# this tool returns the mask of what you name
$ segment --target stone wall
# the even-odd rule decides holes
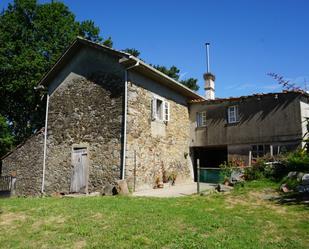
[[[123,79],[110,73],[97,72],[87,77],[78,76],[72,77],[57,88],[50,97],[48,125],[47,157],[46,176],[46,182],[45,187],[47,193],[56,192],[69,193],[72,173],[72,167],[71,158],[73,146],[80,145],[88,148],[89,168],[88,192],[100,191],[106,183],[111,183],[120,178],[121,152],[121,144],[123,124],[123,96],[124,88]]]
[[[192,181],[192,177],[189,150],[189,117],[188,108],[183,97],[160,86],[156,82],[140,77],[134,76],[128,86],[128,94],[127,143],[126,178],[131,188],[133,188],[134,178],[134,168],[135,166],[134,153],[136,153],[136,190],[151,188],[155,185],[156,178],[159,177],[162,181],[163,171],[168,175],[174,172],[177,174],[176,182]],[[168,101],[170,105],[170,121],[166,123],[158,121],[152,121],[151,112],[151,102],[154,93]]]
[[[2,175],[16,175],[16,195],[20,196],[29,195],[33,196],[40,195],[41,191],[42,176],[43,160],[43,153],[44,133],[41,131],[31,137],[24,143],[20,145],[14,150],[2,159]]]

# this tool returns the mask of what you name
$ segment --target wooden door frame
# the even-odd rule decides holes
[[[71,164],[74,168],[73,161],[74,150],[81,149],[86,149],[87,153],[86,166],[86,183],[85,192],[88,193],[89,176],[89,170],[90,162],[89,157],[90,159],[89,148],[89,144],[87,143],[82,143],[78,144],[74,144],[72,145],[71,156]]]

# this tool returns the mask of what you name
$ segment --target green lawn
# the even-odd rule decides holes
[[[115,197],[61,198],[22,198],[0,199],[0,248],[212,248],[298,248],[309,248],[309,212],[308,207],[300,205],[281,205],[263,199],[266,187],[268,192],[276,185],[263,182],[253,182],[228,194],[216,194],[178,198],[161,199],[151,198]]]

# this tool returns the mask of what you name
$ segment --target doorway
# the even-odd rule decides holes
[[[81,148],[75,147],[77,148],[73,148],[72,155],[72,164],[73,168],[72,172],[71,181],[70,192],[73,193],[87,193],[88,191],[88,157],[87,148]]]
[[[194,181],[197,181],[197,159],[199,159],[200,163],[200,182],[215,183],[220,182],[221,178],[219,165],[227,161],[227,155],[228,157],[227,150],[227,146],[214,146],[212,147],[192,147],[193,151],[194,159],[193,163],[194,171]]]

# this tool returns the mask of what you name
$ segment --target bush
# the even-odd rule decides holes
[[[286,174],[291,171],[309,172],[309,156],[308,152],[302,149],[287,154],[285,159],[284,159],[283,163],[286,164]]]
[[[260,179],[265,178],[273,180],[278,181],[282,180],[288,173],[292,171],[305,172],[309,172],[309,155],[306,151],[301,149],[296,151],[271,157],[268,155],[258,158],[256,162],[250,167],[244,167],[244,175],[246,180],[256,180]],[[220,165],[221,170],[221,174],[226,178],[230,176],[232,172],[238,169],[242,165],[239,160],[234,160],[227,163],[226,162]],[[291,187],[293,184],[291,181]]]
[[[245,169],[245,178],[249,180],[254,180],[259,179],[264,177],[273,180],[280,181],[284,177],[290,172],[292,171],[305,172],[309,172],[309,154],[304,150],[298,150],[296,151],[279,155],[275,157],[271,157],[267,155],[258,159],[252,166]]]
[[[226,178],[230,177],[232,172],[234,171],[238,171],[240,167],[242,167],[244,166],[244,162],[242,160],[238,160],[234,159],[234,160],[228,162],[224,162],[224,163],[219,165],[220,169],[221,169],[220,174],[225,178]]]
[[[264,175],[260,168],[255,166],[255,165],[251,167],[246,167],[245,170],[244,175],[246,180],[255,180],[259,179],[264,178]]]
[[[268,163],[265,164],[264,171],[264,177],[273,180],[279,180],[286,175],[287,168],[286,164],[283,163],[279,161],[276,162]]]
[[[297,178],[288,178],[287,176],[285,177],[284,177],[280,183],[280,185],[285,184],[288,189],[291,190],[296,190],[296,187],[300,184],[297,180]]]
[[[259,157],[256,162],[250,167],[246,167],[245,170],[244,175],[246,180],[255,180],[259,179],[264,178],[264,173],[266,164],[266,157]]]

